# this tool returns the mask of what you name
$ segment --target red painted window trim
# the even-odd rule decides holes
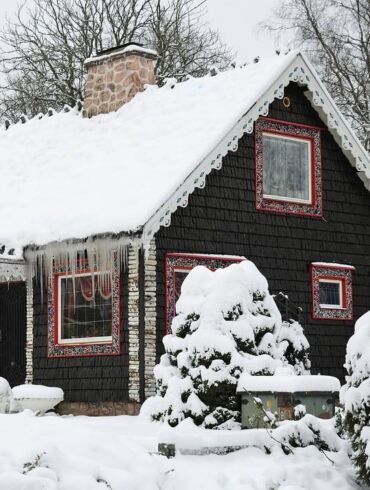
[[[355,267],[337,264],[333,265],[325,264],[320,265],[312,263],[310,267],[312,302],[312,308],[311,315],[314,320],[353,320],[353,297],[352,272]],[[319,287],[320,280],[333,280],[342,282],[342,308],[323,308],[320,306],[319,291]]]
[[[175,269],[189,271],[197,265],[203,265],[207,266],[207,263],[212,265],[211,270],[214,270],[219,267],[224,267],[233,263],[238,263],[246,258],[238,256],[203,254],[171,252],[165,253],[165,330],[164,334],[166,335],[169,331],[171,322],[175,315],[175,291],[174,287],[175,277]]]
[[[283,214],[290,214],[321,218],[323,213],[322,206],[322,169],[321,132],[324,128],[297,123],[293,123],[276,119],[264,117],[260,117],[255,124],[255,206],[258,211],[269,212]],[[311,150],[311,203],[306,203],[295,202],[290,200],[267,198],[263,196],[263,146],[262,139],[263,133],[268,133],[300,139],[310,142]]]
[[[52,358],[77,357],[104,356],[121,355],[121,341],[120,337],[121,315],[121,287],[120,272],[118,262],[115,257],[114,264],[112,291],[112,340],[103,342],[80,342],[64,344],[58,343],[58,333],[59,329],[58,318],[58,285],[59,277],[64,276],[71,275],[71,270],[66,270],[66,266],[61,265],[59,269],[52,272],[48,282],[48,334],[47,357]],[[81,274],[91,273],[91,269],[87,267],[87,261],[80,261],[80,266],[74,273]],[[94,269],[94,273],[99,273],[99,270]]]

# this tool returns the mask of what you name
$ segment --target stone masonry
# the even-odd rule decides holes
[[[33,291],[32,280],[28,279],[26,282],[26,309],[27,313],[26,336],[26,376],[25,383],[32,383],[33,379]]]
[[[128,290],[129,294],[128,303],[128,317],[129,339],[129,400],[139,402],[140,379],[139,366],[139,262],[138,258],[139,250],[138,245],[134,244],[130,246],[128,256]]]
[[[157,265],[156,258],[156,247],[155,240],[151,240],[150,247],[145,259],[145,398],[155,394],[155,383],[153,370],[156,362],[156,325],[157,321],[156,314],[156,269]]]
[[[132,45],[112,52],[91,58],[85,62],[87,69],[87,78],[85,87],[84,112],[85,117],[91,117],[98,114],[111,112],[116,110],[129,101],[139,92],[144,90],[144,84],[155,84],[155,72],[154,72],[157,56],[154,51],[146,50],[138,46]]]

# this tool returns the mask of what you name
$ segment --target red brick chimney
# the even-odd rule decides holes
[[[143,90],[145,84],[155,84],[155,75],[154,71],[157,58],[157,54],[154,50],[147,49],[136,43],[121,46],[103,51],[85,61],[87,69],[87,78],[85,88],[85,95],[83,112],[86,117],[91,117],[98,114],[112,112],[118,109],[124,104],[129,101],[139,92]]]

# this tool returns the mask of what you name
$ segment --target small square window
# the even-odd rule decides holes
[[[48,292],[48,357],[65,357],[95,355],[111,355],[120,354],[120,272],[117,258],[115,256],[113,271],[91,271],[83,264],[79,264],[79,270],[73,274],[68,268],[61,266],[52,272],[49,279]]]
[[[352,319],[353,315],[352,284],[352,272],[354,268],[348,265],[334,264],[318,262],[311,264],[312,298],[313,303],[312,308],[312,316],[314,319],[345,320]]]
[[[343,293],[342,280],[319,279],[319,284],[320,308],[343,308]]]
[[[307,215],[320,217],[322,213],[321,154],[320,134],[322,129],[274,120],[267,118],[261,118],[256,122],[255,131],[256,171],[256,206],[257,210]]]

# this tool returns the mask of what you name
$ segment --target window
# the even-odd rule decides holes
[[[344,305],[343,300],[343,287],[342,285],[343,281],[341,280],[319,279],[319,299],[321,308],[343,308]]]
[[[263,211],[268,211],[315,216],[322,216],[321,161],[320,128],[310,127],[265,118],[261,118],[256,122],[255,137],[256,163],[256,209]]]
[[[58,270],[54,270],[49,280],[48,299],[48,357],[55,357],[120,354],[120,296],[119,267],[116,260],[113,272],[90,271],[84,266],[74,274],[62,267]]]
[[[200,255],[202,254],[170,253],[166,253],[165,266],[165,286],[166,292],[165,313],[166,333],[169,331],[172,321],[176,314],[176,303],[181,293],[181,288],[182,284],[190,270],[196,266],[203,265],[212,270],[225,267],[233,263],[239,262],[245,259],[244,257],[234,256]]]
[[[311,175],[311,147],[310,142],[306,140],[265,133],[262,134],[263,147],[263,166],[264,164],[263,179],[264,198],[310,203],[312,202]]]
[[[312,315],[314,319],[322,319],[343,320],[352,319],[353,315],[352,286],[352,272],[354,268],[348,265],[315,262],[311,264],[312,299],[313,303]]]
[[[104,342],[111,341],[112,337],[112,293],[110,277],[100,275],[100,279],[97,273],[89,273],[85,274],[79,274],[74,277],[72,275],[58,276],[58,291],[59,295],[58,302],[58,343],[64,343],[89,342]]]

